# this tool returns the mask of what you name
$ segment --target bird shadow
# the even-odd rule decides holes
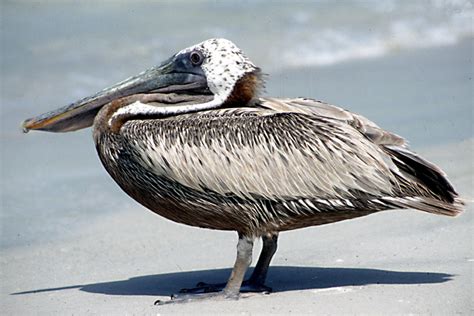
[[[311,289],[325,289],[348,286],[359,286],[375,284],[399,285],[443,283],[451,280],[455,276],[450,274],[429,272],[416,272],[394,271],[374,269],[350,268],[331,268],[288,266],[272,266],[268,274],[267,285],[273,288],[273,292],[280,292]],[[40,289],[14,293],[10,295],[21,295],[72,289],[76,288],[86,292],[110,295],[143,296],[165,296],[177,292],[182,288],[194,287],[197,282],[204,281],[210,283],[217,283],[226,281],[232,269],[216,269],[214,270],[207,270],[180,272],[138,276],[123,280]]]

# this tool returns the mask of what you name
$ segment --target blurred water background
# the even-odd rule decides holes
[[[97,2],[93,1],[1,1],[1,40],[1,176],[0,249],[29,247],[61,238],[69,238],[99,215],[139,206],[119,190],[103,169],[96,156],[89,130],[68,134],[21,133],[20,122],[26,118],[65,105],[156,64],[182,48],[212,37],[223,37],[233,40],[258,65],[269,75],[265,95],[293,97],[304,96],[323,100],[363,114],[385,128],[405,136],[416,149],[446,146],[468,140],[473,137],[473,2],[460,0],[406,1],[321,1],[269,2],[256,1],[172,1],[168,2],[124,1]]]

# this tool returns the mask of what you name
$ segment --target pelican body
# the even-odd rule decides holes
[[[236,261],[227,284],[199,284],[197,288],[183,290],[172,302],[215,296],[237,298],[240,291],[271,291],[264,284],[269,264],[276,249],[279,232],[354,218],[385,210],[411,208],[435,214],[454,216],[462,211],[463,203],[441,169],[409,150],[403,138],[382,129],[364,117],[323,102],[305,98],[289,99],[264,98],[258,96],[263,84],[261,72],[236,45],[226,39],[211,39],[180,51],[162,64],[70,105],[25,121],[23,129],[57,132],[71,131],[93,126],[93,136],[99,157],[109,174],[128,195],[152,211],[175,222],[204,228],[236,231],[239,236]],[[251,260],[253,241],[260,236],[263,240],[263,250],[249,281],[242,281]]]

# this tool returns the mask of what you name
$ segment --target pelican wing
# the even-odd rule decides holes
[[[351,125],[375,143],[379,145],[386,145],[405,146],[406,144],[405,140],[401,137],[393,133],[384,130],[378,126],[373,122],[362,116],[351,112],[330,104],[315,100],[306,98],[285,99],[267,98],[261,98],[261,105],[266,108],[273,109],[282,112],[288,112],[303,113],[331,119],[343,121]]]
[[[247,199],[263,198],[273,200],[292,199],[352,199],[393,195],[395,178],[386,162],[389,158],[378,146],[347,121],[351,119],[350,112],[333,110],[337,119],[328,115],[311,115],[302,111],[282,111],[276,108],[257,109],[216,110],[178,116],[172,119],[129,121],[121,128],[121,133],[136,151],[140,164],[157,175],[170,179],[192,189],[207,192],[211,191],[226,196],[232,195]],[[319,111],[327,111],[322,107]]]
[[[394,196],[386,196],[381,198],[382,202],[405,208],[414,208],[429,212],[453,216],[462,211],[464,203],[460,198],[442,170],[433,164],[407,149],[407,144],[403,138],[395,134],[382,129],[373,122],[362,116],[323,102],[305,98],[285,99],[264,98],[260,100],[260,105],[265,108],[288,113],[301,113],[320,118],[325,118],[333,122],[343,122],[347,125],[344,129],[346,135],[356,135],[355,130],[362,135],[373,144],[377,146],[378,152],[390,170],[392,175],[384,174],[386,176],[395,176],[396,181],[391,183],[396,185],[397,191]],[[353,148],[358,152],[363,151],[371,146],[360,143],[364,147]],[[381,200],[375,199],[376,204]],[[351,126],[354,130],[347,128]]]

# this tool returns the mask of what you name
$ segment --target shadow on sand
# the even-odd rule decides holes
[[[441,273],[423,272],[405,272],[371,269],[349,268],[327,268],[284,266],[272,266],[269,271],[267,285],[273,288],[273,292],[279,292],[312,289],[321,289],[348,286],[359,286],[375,284],[418,284],[441,283],[451,280],[453,275]],[[124,280],[41,289],[12,293],[12,295],[19,295],[73,289],[77,288],[84,292],[112,295],[166,296],[179,291],[179,289],[192,287],[200,281],[215,283],[226,281],[232,269],[217,269],[215,270],[205,270],[141,276],[134,277]]]

